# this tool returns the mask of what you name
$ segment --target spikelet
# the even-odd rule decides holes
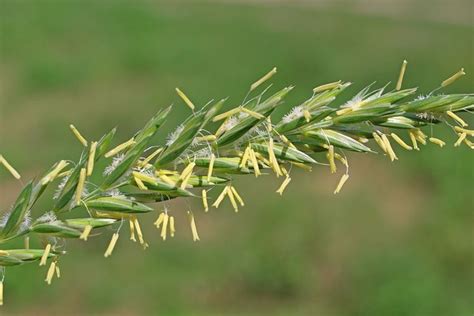
[[[341,80],[338,81],[329,83],[318,86],[313,89],[313,92],[316,93],[322,92],[327,90],[331,90],[335,88],[337,88],[341,86]]]

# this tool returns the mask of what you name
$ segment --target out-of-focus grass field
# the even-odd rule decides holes
[[[377,315],[472,315],[474,310],[473,231],[473,154],[466,147],[453,149],[454,135],[441,126],[433,134],[450,142],[443,150],[431,144],[418,153],[398,151],[400,160],[392,163],[385,157],[350,154],[351,178],[339,196],[331,194],[340,176],[331,176],[327,168],[315,167],[312,173],[297,172],[283,199],[274,193],[280,181],[273,178],[242,178],[236,182],[248,205],[236,215],[229,206],[201,214],[199,201],[192,201],[202,242],[193,243],[184,216],[178,215],[177,238],[162,243],[152,223],[157,214],[146,216],[142,222],[150,248],[144,251],[128,240],[125,230],[111,259],[102,258],[111,232],[88,243],[73,241],[68,244],[69,254],[61,259],[62,277],[49,286],[44,283],[45,268],[32,265],[7,269],[4,305],[0,314],[43,315]],[[250,83],[274,66],[279,68],[274,87],[295,84],[296,88],[280,111],[280,115],[309,95],[315,85],[340,79],[355,82],[345,98],[375,80],[379,86],[396,79],[402,59],[409,60],[405,86],[417,86],[425,94],[462,66],[471,74],[449,88],[448,92],[474,92],[473,21],[451,19],[473,9],[471,2],[401,2],[406,10],[390,15],[353,9],[352,5],[270,4],[229,2],[223,3],[132,1],[60,1],[0,0],[0,151],[29,179],[58,159],[75,159],[82,150],[67,128],[72,121],[88,139],[96,139],[117,124],[119,128],[118,139],[125,140],[161,107],[175,103],[175,109],[161,136],[165,136],[189,112],[173,93],[176,86],[182,87],[197,105],[212,99],[230,96],[229,105],[240,103]],[[0,174],[0,210],[7,209],[22,187],[2,170]],[[189,204],[183,200],[172,205],[174,210],[186,210]],[[430,7],[430,19],[422,13]],[[47,210],[45,200],[39,210]]]

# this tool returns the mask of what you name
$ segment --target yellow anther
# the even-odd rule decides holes
[[[190,223],[193,239],[193,241],[199,241],[200,239],[198,234],[196,225],[194,217],[192,213],[193,212],[187,211]]]
[[[341,178],[334,192],[334,194],[335,194],[339,193],[343,186],[346,182],[348,180],[349,176],[348,174],[344,174]]]
[[[455,126],[454,128],[456,132],[461,133],[465,133],[470,136],[474,136],[474,130],[465,129],[458,126]]]
[[[238,213],[238,206],[236,202],[235,198],[233,194],[233,190],[232,192],[231,187],[230,185],[228,191],[227,189],[227,194],[232,205],[236,213],[237,211]]]
[[[164,150],[163,149],[162,147],[157,149],[156,150],[142,161],[140,162],[140,166],[143,167],[145,166],[160,153]]]
[[[279,188],[276,192],[280,194],[281,195],[283,195],[284,190],[285,190],[289,183],[290,183],[291,179],[289,176],[287,176]]]
[[[241,112],[242,108],[241,106],[234,108],[221,114],[215,116],[212,120],[214,122],[220,121],[221,120],[226,119],[232,116]]]
[[[130,233],[130,240],[133,240],[131,241],[136,242],[135,233],[135,227],[134,223],[133,218],[131,218],[129,219]]]
[[[144,249],[148,247],[148,245],[144,240],[142,231],[139,223],[137,218],[136,217],[132,220],[134,221],[134,225],[136,230],[139,241],[139,242],[143,247]]]
[[[394,133],[391,133],[391,137],[402,147],[407,150],[412,150],[413,148],[404,142],[399,136]]]
[[[104,254],[104,257],[108,257],[111,256],[117,242],[119,237],[119,235],[118,233],[114,233]]]
[[[82,196],[84,188],[86,176],[86,170],[85,168],[81,168],[78,183],[76,188],[75,197],[75,201],[74,199],[75,205],[77,205],[80,203]]]
[[[265,117],[265,116],[257,112],[251,110],[244,107],[242,107],[241,110],[242,112],[247,114],[257,119],[264,119]]]
[[[318,86],[313,89],[313,92],[316,93],[322,92],[328,90],[329,90],[340,87],[342,81],[340,80],[338,81],[329,83]]]
[[[59,172],[65,168],[68,164],[66,161],[62,160],[61,161],[57,163],[56,167],[50,172],[41,180],[41,184],[44,185],[48,183],[53,181],[54,179],[58,177]]]
[[[40,261],[39,266],[43,266],[46,265],[47,260],[49,256],[51,249],[51,244],[47,244],[45,248],[41,258]]]
[[[374,139],[381,149],[385,152],[387,152],[387,149],[385,143],[381,137],[375,132],[372,133]]]
[[[14,178],[19,179],[21,178],[20,174],[14,169],[2,155],[0,155],[0,164],[1,164],[11,173]]]
[[[331,173],[335,173],[337,170],[337,169],[334,158],[335,157],[334,152],[334,147],[333,145],[329,145],[327,156],[328,162],[329,160],[330,168]]]
[[[387,152],[392,162],[395,160],[399,160],[398,159],[392,147],[388,138],[385,134],[381,134],[383,135],[381,136],[386,148]]]
[[[466,74],[464,71],[464,68],[461,68],[459,71],[447,79],[445,80],[441,83],[441,87],[444,87],[449,85],[456,81],[458,79]]]
[[[262,174],[261,173],[259,167],[259,166],[255,153],[253,149],[251,149],[250,152],[250,158],[252,162],[252,168],[253,166],[255,176],[257,177]]]
[[[159,215],[157,220],[154,223],[154,225],[158,228],[160,228],[160,225],[163,223],[164,219],[165,213],[160,213],[160,215]]]
[[[84,228],[83,232],[82,233],[79,238],[85,241],[87,241],[89,235],[93,228],[91,225],[86,225]]]
[[[176,184],[176,182],[174,181],[166,175],[164,174],[160,175],[159,174],[159,178],[164,182],[170,185],[175,186]]]
[[[134,144],[135,144],[135,142],[133,138],[132,138],[127,141],[117,146],[111,150],[107,152],[104,156],[107,158],[111,157],[128,148]]]
[[[467,133],[462,133],[458,135],[460,136],[459,137],[458,139],[455,143],[454,146],[456,147],[460,146],[462,142],[466,139],[467,135]]]
[[[163,219],[161,231],[161,238],[164,240],[166,240],[167,234],[166,234],[168,222],[169,222],[169,215],[166,213],[165,212]]]
[[[407,62],[408,61],[404,60],[401,67],[398,80],[396,85],[396,89],[397,91],[401,89],[405,73],[407,65]]]
[[[183,181],[190,173],[191,175],[194,167],[195,167],[195,163],[193,162],[191,162],[184,168],[179,178],[180,181]]]
[[[446,114],[459,123],[463,127],[467,127],[468,125],[463,119],[453,112],[451,111],[447,111]]]
[[[250,88],[250,91],[252,91],[262,84],[263,83],[269,79],[277,72],[277,68],[275,66],[273,69],[266,74],[261,78],[252,84]]]
[[[212,175],[213,169],[213,167],[215,162],[215,158],[216,158],[214,154],[211,154],[210,162],[209,165],[207,175],[207,180],[209,183]]]
[[[217,139],[216,135],[205,135],[207,136],[196,137],[196,140],[199,142],[212,142],[216,140]]]
[[[87,141],[80,133],[76,128],[75,126],[71,124],[70,126],[69,126],[71,130],[74,134],[75,136],[83,146],[87,147],[88,142]]]
[[[306,122],[310,122],[311,118],[311,114],[308,110],[304,110],[303,112],[303,116],[305,117]]]
[[[139,188],[142,190],[148,190],[148,189],[141,179],[135,176],[134,175],[134,180],[138,187]]]
[[[180,188],[182,189],[186,189],[188,186],[189,179],[191,178],[192,174],[192,173],[191,171],[181,183]]]
[[[445,146],[446,144],[445,142],[439,139],[434,137],[430,137],[429,140],[431,142],[434,144],[439,145],[441,147]]]
[[[276,173],[277,177],[281,175],[282,175],[282,173],[276,157],[274,153],[273,139],[271,138],[270,138],[268,147],[269,157],[270,164],[275,173]]]
[[[236,187],[231,186],[230,189],[232,192],[234,196],[242,207],[245,205],[243,200],[235,188]]]
[[[87,176],[91,176],[93,171],[95,158],[96,150],[98,143],[96,142],[92,142],[89,154],[87,166]]]
[[[54,261],[52,261],[47,273],[46,279],[45,280],[48,285],[50,285],[55,272],[56,264],[56,262]]]
[[[251,150],[250,146],[247,146],[245,150],[240,163],[239,166],[242,170],[242,168],[246,167],[248,159],[249,159],[250,154],[250,150]]]
[[[194,105],[188,97],[178,88],[176,88],[176,91],[178,95],[186,104],[191,110],[194,110],[195,106]]]
[[[208,205],[207,196],[207,192],[204,188],[202,191],[202,201],[205,212],[208,212],[209,209]]]
[[[173,237],[175,236],[175,220],[173,216],[170,216],[169,220],[170,230],[170,236]]]
[[[223,200],[225,197],[229,188],[228,187],[227,185],[220,194],[216,200],[213,204],[212,206],[216,208],[218,208],[220,204]]]

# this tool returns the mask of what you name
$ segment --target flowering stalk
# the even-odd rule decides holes
[[[208,211],[210,205],[217,208],[227,199],[236,212],[245,204],[232,181],[232,175],[238,174],[259,176],[270,173],[282,178],[276,192],[282,195],[290,183],[292,167],[310,170],[314,164],[324,165],[334,174],[341,165],[345,170],[333,193],[339,193],[349,178],[347,152],[370,153],[378,152],[395,162],[399,150],[414,151],[430,143],[443,147],[446,143],[433,135],[423,132],[424,128],[444,122],[459,136],[454,146],[465,145],[473,149],[474,130],[470,129],[464,117],[474,108],[474,94],[430,94],[414,98],[417,88],[401,89],[407,65],[404,61],[395,89],[366,87],[346,103],[338,102],[338,95],[351,85],[340,80],[316,87],[309,98],[295,107],[278,122],[273,122],[270,116],[294,87],[287,87],[267,97],[267,89],[227,111],[221,112],[225,99],[215,102],[198,109],[183,91],[176,89],[179,96],[192,111],[191,115],[170,134],[162,146],[151,144],[151,139],[165,122],[171,108],[161,110],[140,130],[130,139],[113,147],[114,128],[97,141],[88,140],[71,124],[71,130],[84,150],[76,162],[59,161],[40,177],[27,183],[9,212],[5,213],[0,221],[0,243],[25,237],[25,249],[0,249],[0,264],[1,268],[35,262],[44,265],[51,261],[45,280],[49,285],[56,274],[59,278],[59,258],[66,253],[63,249],[66,239],[74,238],[86,241],[93,238],[102,227],[110,226],[114,228],[110,243],[105,250],[105,257],[111,256],[125,221],[129,222],[131,240],[140,243],[144,249],[148,246],[144,239],[139,220],[141,214],[154,211],[150,204],[182,197],[195,197],[200,193],[204,210]],[[163,240],[175,235],[174,211],[164,205],[155,223]],[[32,212],[35,204],[49,186],[58,183],[48,212],[36,215]],[[187,210],[191,235],[194,241],[200,240],[195,212]],[[277,72],[275,68],[250,86],[249,95],[254,92]],[[17,180],[21,176],[1,154],[0,162]],[[441,82],[436,91],[452,83],[464,74],[463,70]],[[44,245],[44,249],[29,249],[30,237],[37,237]],[[212,187],[223,187],[216,199],[209,201],[208,190]],[[102,171],[98,167],[98,160],[110,160],[109,165]],[[328,163],[319,163],[314,159],[322,153]],[[93,184],[93,177],[101,180]],[[80,217],[81,211],[88,216]]]

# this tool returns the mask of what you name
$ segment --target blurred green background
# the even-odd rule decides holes
[[[150,248],[145,251],[129,241],[124,231],[112,258],[102,258],[111,232],[89,242],[69,242],[69,254],[61,260],[62,278],[48,287],[43,281],[47,269],[33,265],[10,268],[6,274],[4,315],[357,315],[470,315],[474,312],[473,155],[466,147],[453,148],[454,137],[444,126],[434,130],[435,136],[449,140],[447,149],[431,145],[416,153],[398,151],[400,160],[395,163],[377,155],[350,155],[351,178],[339,196],[331,194],[340,176],[331,176],[328,169],[315,167],[312,173],[298,172],[282,199],[274,193],[280,181],[273,178],[240,178],[236,183],[248,205],[236,215],[228,206],[203,214],[199,201],[192,201],[202,242],[194,243],[183,215],[178,214],[177,238],[163,243],[151,224],[157,214],[146,216],[142,222]],[[0,150],[28,180],[59,159],[74,159],[82,150],[67,128],[73,122],[88,139],[96,139],[117,124],[119,140],[125,140],[161,107],[176,103],[175,109],[161,136],[165,136],[189,112],[172,89],[181,86],[196,104],[230,96],[228,105],[240,103],[251,83],[275,65],[280,70],[274,81],[276,89],[292,83],[297,87],[278,113],[282,113],[308,96],[315,85],[340,79],[355,82],[343,99],[375,80],[379,86],[396,79],[402,59],[410,61],[404,86],[417,86],[425,94],[463,66],[468,74],[447,92],[474,92],[473,5],[470,0],[444,1],[238,1],[68,1],[0,0]],[[2,170],[0,174],[0,210],[6,210],[22,187]],[[172,209],[185,211],[190,203],[182,200],[172,204]],[[48,208],[44,200],[36,215]]]

